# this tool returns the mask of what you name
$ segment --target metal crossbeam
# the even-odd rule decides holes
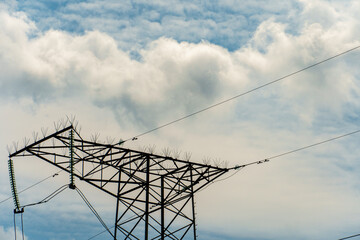
[[[86,182],[117,199],[113,239],[188,239],[196,239],[195,209],[194,202],[194,194],[228,171],[228,169],[173,158],[124,148],[117,144],[113,145],[84,140],[76,131],[73,126],[69,126],[29,145],[9,155],[10,159],[33,156],[43,160],[69,173],[71,182],[70,187],[74,188],[76,178]]]

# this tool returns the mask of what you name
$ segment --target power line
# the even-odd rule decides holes
[[[25,208],[26,207],[38,205],[49,202],[49,201],[62,192],[68,188],[68,184],[66,184],[62,186],[46,197],[42,200],[38,202],[32,203],[22,206],[22,208]]]
[[[104,230],[100,232],[95,235],[94,235],[87,239],[88,240],[89,240],[93,239],[102,234],[108,231],[106,228],[105,230]],[[139,213],[134,212],[136,213],[126,219],[125,220],[124,219],[122,223],[126,222],[130,219],[134,218],[135,216],[139,216]],[[115,226],[111,226],[113,227],[109,227],[109,229],[115,228]]]
[[[85,203],[93,213],[102,225],[106,230],[107,231],[108,231],[111,236],[114,237],[113,233],[110,230],[100,216],[95,209],[88,200],[78,187],[75,188],[75,189],[80,196],[83,200]]]
[[[281,157],[287,155],[304,150],[310,148],[323,144],[343,138],[360,132],[360,129],[355,131],[341,135],[325,140],[315,143],[302,147],[289,151],[279,154],[269,157],[259,161],[256,161],[241,165],[237,165],[234,167],[228,169],[231,170],[237,170],[237,171],[230,175],[222,179],[212,182],[214,183],[222,181],[232,177],[238,173],[243,168],[251,165],[260,164],[268,162],[273,159]]]
[[[16,223],[16,215],[14,212],[13,217],[14,223],[13,221],[14,226],[14,230],[15,240],[17,240],[17,236],[16,231],[17,230]]]
[[[219,182],[226,180],[232,177],[238,173],[242,168],[239,168],[235,170],[237,171],[228,176],[224,178],[217,180],[214,181],[205,187],[198,191],[200,192],[204,190],[213,184]]]
[[[23,213],[24,212],[21,212],[21,222],[22,226],[21,231],[22,229],[22,239],[25,240],[24,229]],[[15,230],[16,232],[16,229]]]
[[[54,177],[58,176],[61,171],[64,171],[62,170],[61,170],[57,172],[56,173],[49,176],[43,179],[38,182],[37,182],[30,186],[18,192],[19,194],[28,190],[36,186],[37,185],[38,185],[52,177]],[[1,201],[0,200],[0,204],[1,204],[11,199],[13,197],[11,196],[7,198]]]
[[[343,240],[353,238],[359,236],[360,236],[360,234],[355,234],[357,235],[354,235],[346,237],[345,237],[338,240]]]
[[[229,169],[235,169],[235,170],[243,168],[251,165],[264,163],[276,158],[277,158],[294,153],[300,151],[317,146],[323,144],[343,138],[360,132],[360,129],[355,131],[341,135],[325,140],[302,147],[289,151],[276,155],[269,157],[259,161],[256,161],[241,165],[238,165]]]
[[[94,239],[96,237],[108,231],[106,228],[105,230],[103,230],[102,232],[96,233],[98,234],[91,236],[93,237],[88,238],[88,240]],[[111,229],[115,227],[116,226],[113,226],[108,229]]]
[[[130,140],[136,140],[140,137],[168,126],[176,123],[191,117],[198,114],[216,107],[248,94],[265,87],[278,82],[285,79],[314,67],[324,63],[341,56],[358,49],[360,45],[357,46],[352,48],[332,56],[303,68],[274,80],[259,86],[247,91],[234,96],[204,108],[187,115],[154,128],[137,135],[124,141],[121,141],[120,144],[121,144]]]

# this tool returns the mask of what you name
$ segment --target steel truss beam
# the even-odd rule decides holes
[[[114,230],[114,239],[170,239],[174,240],[183,239],[196,239],[195,209],[194,194],[228,171],[228,169],[148,153],[124,148],[118,144],[113,145],[84,140],[76,131],[73,126],[69,126],[29,145],[9,155],[10,158],[32,156],[43,160],[69,173],[71,182],[70,187],[74,184],[73,176],[86,182],[117,199]]]

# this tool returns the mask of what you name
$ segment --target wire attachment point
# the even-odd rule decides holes
[[[232,169],[237,170],[238,170],[246,166],[244,165],[237,165]]]
[[[265,160],[261,160],[257,162],[257,164],[261,164],[267,162],[269,162],[269,159],[263,159]]]
[[[21,208],[15,208],[14,210],[14,214],[24,213],[22,212],[24,212],[24,208],[23,207]]]

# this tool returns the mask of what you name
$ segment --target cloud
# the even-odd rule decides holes
[[[229,75],[239,70],[231,68],[231,56],[225,49],[208,43],[194,44],[184,42],[180,43],[170,39],[162,38],[152,43],[148,49],[142,51],[143,62],[132,60],[130,56],[116,47],[116,42],[108,35],[98,32],[90,32],[80,36],[74,36],[58,31],[49,31],[35,38],[31,39],[24,37],[32,24],[2,12],[2,17],[22,26],[9,40],[4,40],[1,46],[4,54],[1,59],[5,78],[1,81],[4,96],[20,98],[28,96],[32,97],[36,102],[68,95],[82,94],[101,105],[107,105],[113,108],[116,113],[127,112],[131,118],[137,118],[145,124],[149,124],[149,113],[144,112],[145,116],[141,117],[137,112],[149,109],[149,104],[158,104],[158,109],[152,109],[153,113],[151,118],[164,109],[173,108],[182,102],[181,112],[192,110],[198,105],[211,101],[221,93],[221,86],[226,85],[226,81],[231,81]],[[4,36],[8,35],[9,27],[2,31]]]
[[[0,239],[13,239],[15,235],[14,234],[14,229],[12,228],[5,228],[2,226],[0,226]],[[18,229],[17,230],[17,236],[22,236],[22,232]],[[25,237],[24,240],[28,239],[26,235]]]
[[[348,33],[357,24],[352,17],[336,23],[331,27],[321,25],[315,18],[306,22],[297,36],[287,32],[288,25],[270,19],[260,24],[248,44],[233,53],[224,48],[207,42],[194,43],[182,42],[167,38],[160,38],[139,51],[142,60],[135,60],[127,53],[117,47],[117,43],[111,36],[94,30],[81,35],[52,30],[39,34],[33,38],[28,37],[29,32],[36,30],[35,24],[27,19],[25,15],[17,13],[12,15],[2,11],[1,17],[5,23],[2,27],[2,72],[5,77],[2,83],[3,95],[19,97],[29,95],[36,102],[79,94],[88,97],[93,103],[111,108],[120,120],[127,117],[127,121],[137,121],[146,127],[154,126],[162,119],[169,119],[163,112],[168,112],[170,116],[179,116],[199,109],[227,96],[244,91],[261,83],[303,67],[337,53],[356,44],[355,36]],[[322,67],[281,83],[282,91],[274,90],[291,102],[297,113],[303,111],[303,119],[310,123],[320,106],[339,111],[345,102],[354,101],[353,97],[358,94],[358,87],[352,74],[357,69],[352,65],[340,60]],[[311,16],[312,8],[318,8],[318,5],[305,4],[304,16]],[[332,17],[343,16],[330,8],[328,15],[332,13]],[[344,67],[351,71],[347,73],[343,71]],[[310,92],[313,98],[305,98]]]

